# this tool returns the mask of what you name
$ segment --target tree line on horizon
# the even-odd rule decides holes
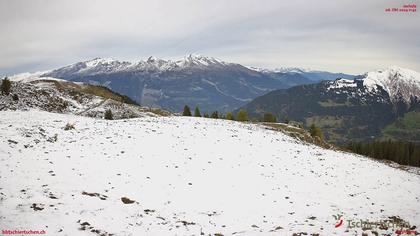
[[[388,140],[384,141],[358,142],[352,142],[346,146],[347,149],[355,153],[371,157],[377,159],[387,160],[395,162],[402,165],[408,165],[418,167],[420,167],[420,144],[411,142],[407,142],[399,140],[398,141],[392,140]]]
[[[217,112],[219,111],[214,111],[210,114],[206,112],[202,115],[198,106],[196,106],[194,110],[194,114],[192,114],[190,107],[187,105],[185,105],[183,111],[182,115],[185,116],[203,117],[205,118],[224,119],[228,120],[245,121],[253,121],[272,122],[276,122],[276,118],[273,114],[269,113],[264,114],[264,115],[261,120],[251,119],[249,118],[246,110],[245,109],[241,109],[237,112],[236,117],[233,112],[228,112],[225,114]]]

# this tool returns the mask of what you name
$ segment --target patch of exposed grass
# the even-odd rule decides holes
[[[68,130],[75,129],[75,125],[71,123],[67,123],[64,128],[64,130]]]
[[[77,95],[77,93],[83,93],[97,96],[129,104],[133,104],[138,105],[135,101],[126,96],[113,91],[106,87],[102,86],[93,85],[87,84],[80,85],[72,82],[61,81],[51,80],[46,79],[44,80],[39,80],[32,82],[35,83],[48,82],[55,86],[58,90],[61,90],[68,89],[73,91],[74,95]]]
[[[157,115],[162,116],[168,116],[172,115],[172,113],[168,111],[160,109],[161,108],[149,108],[149,110],[148,111]]]
[[[352,106],[351,102],[349,101],[344,102],[346,103],[338,103],[334,101],[330,100],[332,99],[328,99],[324,101],[320,101],[317,103],[323,107],[339,107],[348,106]]]
[[[318,137],[312,137],[309,132],[302,128],[297,127],[290,125],[282,123],[261,123],[269,129],[279,131],[284,133],[290,136],[298,139],[305,142],[311,143],[324,148],[330,149],[335,147],[322,139]]]
[[[315,124],[320,127],[322,128],[335,127],[333,128],[342,127],[343,123],[343,118],[336,116],[313,116],[312,117],[308,117],[305,121],[307,126],[310,126],[311,124]]]

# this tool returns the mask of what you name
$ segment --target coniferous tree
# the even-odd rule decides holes
[[[242,109],[238,112],[237,116],[237,120],[240,121],[248,121],[248,116],[246,110]]]
[[[111,110],[109,109],[107,110],[106,111],[104,117],[106,120],[113,120],[113,115]]]
[[[413,166],[420,167],[420,145],[410,142],[396,141],[389,140],[385,141],[379,141],[350,143],[347,148],[352,151],[359,154],[369,156],[376,159],[383,159],[393,161],[400,164],[405,165],[409,165]]]
[[[220,118],[219,117],[218,112],[216,111],[214,111],[211,115],[210,117],[216,119]]]
[[[197,105],[194,112],[194,116],[197,117],[201,117],[201,114],[199,109]]]
[[[269,113],[265,113],[263,116],[263,122],[276,122],[276,118],[273,114]]]
[[[315,126],[314,122],[310,127],[309,131],[312,137],[318,137],[322,139],[323,137],[323,135],[321,129],[319,127]]]
[[[190,110],[189,106],[185,105],[184,108],[183,112],[183,116],[191,116],[192,115]]]
[[[234,115],[230,112],[229,111],[226,115],[226,119],[229,120],[234,120]]]
[[[203,117],[208,118],[209,118],[209,114],[208,113],[204,113]]]
[[[10,93],[11,88],[11,84],[10,80],[6,77],[2,80],[1,89],[2,95],[9,95]]]

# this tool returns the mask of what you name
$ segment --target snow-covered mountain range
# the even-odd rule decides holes
[[[309,68],[289,67],[281,67],[273,69],[260,68],[256,67],[249,67],[250,69],[266,74],[279,74],[300,75],[309,80],[311,82],[300,83],[303,84],[307,84],[314,83],[327,80],[334,80],[338,78],[343,78],[352,79],[356,76],[352,75],[343,73],[336,73],[324,71],[314,70]]]
[[[252,69],[236,63],[229,63],[215,58],[192,54],[178,60],[166,60],[153,57],[134,62],[122,61],[112,59],[96,58],[92,60],[76,63],[53,70],[31,74],[22,74],[13,77],[50,77],[72,81],[105,86],[117,92],[128,96],[142,105],[164,108],[173,111],[180,111],[186,104],[192,107],[198,106],[204,111],[211,112],[215,110],[226,112],[245,104],[255,98],[272,90],[303,84],[309,84],[328,79],[342,77],[342,74],[314,71],[307,71],[307,73],[297,73],[291,70],[275,71]],[[344,75],[348,78],[352,78],[352,75]]]
[[[391,67],[385,70],[369,72],[364,75],[359,76],[298,68],[282,68],[271,70],[243,66],[239,64],[225,62],[216,58],[193,54],[178,60],[166,60],[153,57],[135,62],[121,61],[113,59],[98,58],[73,64],[60,68],[44,72],[11,76],[15,79],[24,79],[42,77],[54,78],[105,86],[117,92],[128,96],[140,104],[155,107],[161,107],[173,111],[181,111],[184,105],[192,107],[198,106],[204,111],[210,112],[217,110],[224,112],[232,110],[244,105],[252,100],[273,90],[284,89],[297,85],[317,83],[324,80],[331,80],[329,87],[334,88],[351,87],[363,83],[362,87],[366,87],[366,93],[376,91],[379,87],[389,93],[392,102],[404,101],[407,105],[419,93],[418,78],[418,73],[410,70],[397,67]]]
[[[39,76],[53,77],[73,81],[105,86],[117,92],[128,96],[142,105],[160,107],[173,111],[181,111],[185,104],[192,107],[199,106],[203,111],[210,112],[217,110],[223,112],[232,110],[249,101],[274,89],[291,87],[298,84],[315,83],[301,74],[289,73],[264,73],[250,69],[239,64],[225,62],[215,58],[195,54],[186,56],[179,60],[165,60],[154,57],[150,57],[146,60],[131,62],[97,58],[92,60],[77,63],[43,73]]]
[[[410,104],[420,101],[420,73],[409,69],[399,68],[401,67],[393,66],[384,70],[380,70],[369,72],[357,77],[353,80],[341,79],[328,83],[327,89],[334,89],[337,93],[342,89],[344,93],[349,88],[358,88],[358,97],[363,93],[379,93],[382,89],[386,92],[393,103],[403,102],[409,105]]]
[[[78,75],[86,75],[105,74],[131,72],[140,72],[158,73],[174,71],[197,70],[204,70],[227,69],[230,67],[242,66],[239,64],[226,62],[213,57],[209,57],[198,54],[190,54],[179,60],[166,60],[151,56],[145,60],[135,61],[137,62],[121,61],[110,58],[97,58],[90,60],[73,64],[54,70],[44,72],[44,75],[60,78],[69,74]],[[306,76],[311,80],[315,82],[326,80],[335,79],[340,77],[351,78],[355,76],[347,74],[313,70],[307,68],[287,67],[281,67],[274,69],[267,69],[250,66],[246,68],[256,72],[267,74],[300,74]]]
[[[45,75],[47,75],[60,78],[69,74],[76,75],[88,75],[105,74],[131,72],[149,72],[160,73],[168,71],[178,71],[196,69],[206,70],[226,67],[236,65],[232,63],[228,63],[212,57],[208,57],[197,54],[190,54],[179,60],[166,60],[151,56],[146,60],[142,60],[134,62],[125,61],[121,61],[109,58],[97,58],[90,60],[69,65],[61,68],[46,72]]]

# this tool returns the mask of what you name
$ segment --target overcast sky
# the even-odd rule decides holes
[[[367,1],[345,0],[332,1],[328,0],[192,0],[117,0],[113,1],[99,0],[0,0],[0,75],[7,75],[29,71],[47,70],[80,61],[100,57],[109,57],[117,59],[134,61],[146,58],[151,55],[166,59],[176,59],[190,53],[197,53],[218,58],[226,61],[267,68],[291,66],[358,74],[368,71],[395,65],[420,71],[420,12],[410,13],[399,13],[385,12],[385,8],[400,7],[404,4],[411,3],[419,4],[419,0],[406,1],[396,0],[371,0]]]

